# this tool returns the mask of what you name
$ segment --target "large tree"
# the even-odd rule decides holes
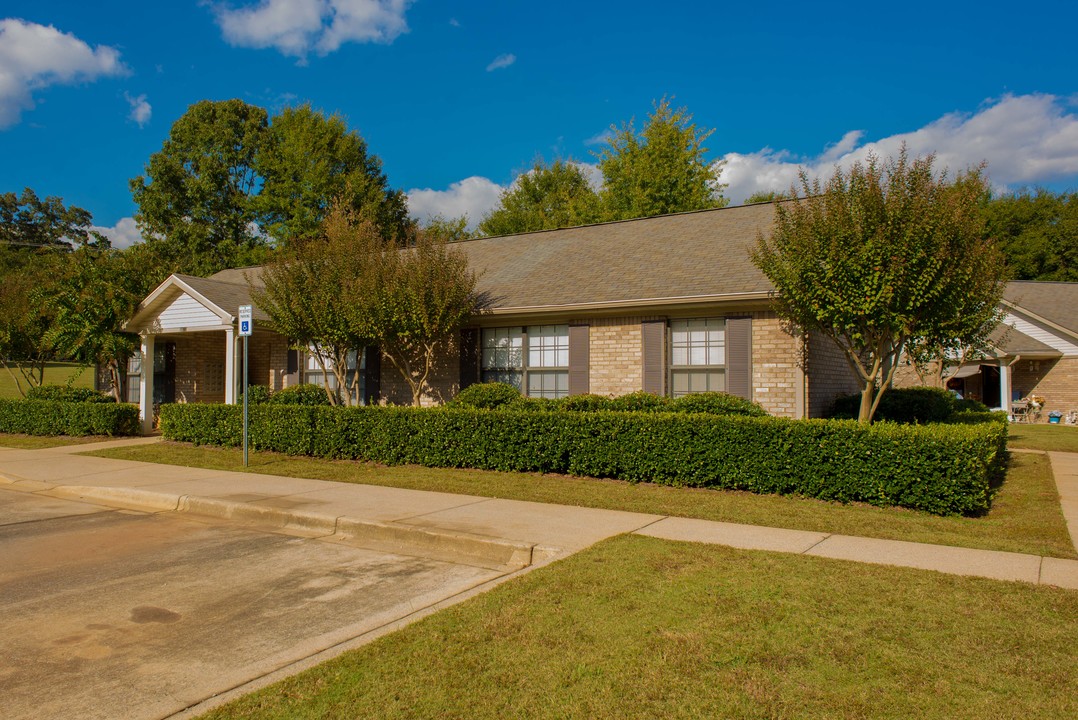
[[[62,359],[61,354],[49,332],[55,317],[55,311],[49,299],[57,290],[64,272],[66,253],[36,253],[24,259],[17,271],[8,273],[0,279],[0,363],[12,378],[19,392],[25,395],[25,388],[40,386],[44,379],[44,372],[48,363]]]
[[[728,202],[721,194],[722,187],[718,178],[722,163],[707,161],[705,143],[713,131],[696,127],[685,108],[672,108],[666,98],[656,104],[643,129],[638,134],[631,120],[619,128],[613,127],[608,147],[599,153],[599,166],[604,179],[602,194],[604,220],[635,218],[725,206]]]
[[[134,178],[130,184],[138,209],[135,218],[144,237],[160,246],[162,253],[170,258],[177,271],[209,275],[221,269],[247,264],[262,259],[258,251],[267,243],[255,224],[257,217],[253,197],[259,189],[259,179],[253,163],[264,142],[268,120],[266,110],[236,99],[221,101],[201,101],[189,107],[185,114],[175,122],[161,150],[150,157],[143,175]]]
[[[775,304],[780,315],[802,331],[823,333],[837,344],[862,386],[859,421],[870,422],[905,350],[921,355],[925,350],[980,343],[996,322],[1005,279],[1002,254],[985,235],[981,202],[987,187],[980,168],[950,178],[933,170],[934,156],[909,160],[904,147],[898,157],[884,162],[873,156],[845,171],[838,168],[824,186],[802,173],[800,187],[791,188],[792,200],[776,205],[774,227],[769,237],[760,234],[752,259],[776,287]]]
[[[984,207],[988,235],[998,242],[1016,279],[1031,280],[1078,281],[1078,192],[1056,194],[1044,189],[994,197]]]
[[[264,183],[255,203],[262,227],[281,247],[319,237],[323,220],[334,202],[351,212],[372,222],[392,237],[402,236],[410,225],[405,198],[402,192],[390,188],[379,158],[368,151],[367,143],[356,131],[350,131],[340,115],[327,116],[308,105],[285,109],[271,120],[266,138],[256,159],[256,168]]]
[[[45,249],[56,249],[67,250],[87,244],[108,245],[103,236],[91,230],[92,216],[90,212],[74,205],[65,206],[61,197],[49,196],[41,200],[31,188],[25,188],[20,196],[12,192],[0,193],[0,243],[12,249],[36,250]]]
[[[165,273],[144,245],[123,251],[83,247],[67,257],[59,280],[45,299],[51,319],[44,339],[64,358],[79,362],[86,366],[98,365],[108,371],[112,393],[117,402],[121,401],[121,369],[129,358],[138,348],[138,336],[123,330],[124,323],[132,316],[143,297],[165,277]]]
[[[514,183],[502,193],[498,206],[482,219],[478,229],[483,236],[504,235],[574,226],[602,220],[598,195],[591,186],[585,173],[578,164],[557,160],[548,165],[538,159],[531,170],[520,175]]]

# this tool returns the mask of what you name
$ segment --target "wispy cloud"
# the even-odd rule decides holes
[[[372,42],[389,43],[408,30],[405,14],[413,0],[260,0],[256,3],[235,7],[219,4],[214,6],[214,14],[226,40],[234,46],[261,48],[275,48],[284,55],[298,58],[302,63],[311,52],[323,56],[338,50],[342,45],[351,42]]]
[[[461,23],[455,18],[450,18],[449,23],[452,27],[461,27]]]
[[[34,91],[56,84],[70,84],[95,80],[100,77],[126,75],[129,71],[120,59],[120,51],[108,46],[92,47],[72,34],[62,32],[54,27],[11,18],[0,20],[0,128],[10,127],[20,120],[22,112],[35,108]]]
[[[753,153],[730,153],[724,156],[721,181],[730,184],[725,193],[733,202],[740,202],[756,191],[785,190],[797,181],[799,170],[804,168],[810,177],[828,178],[835,166],[846,167],[872,153],[882,157],[894,156],[904,142],[912,156],[936,153],[938,169],[949,168],[952,174],[988,162],[987,174],[993,186],[1002,191],[1023,185],[1044,184],[1075,178],[1078,174],[1078,118],[1069,99],[1045,94],[1005,96],[987,101],[975,112],[947,114],[919,129],[886,137],[862,144],[863,133],[857,130],[846,132],[838,142],[826,148],[817,156],[797,157],[786,151],[765,148]]]
[[[588,146],[607,144],[613,136],[613,130],[610,128],[607,129],[595,135],[584,140],[584,144]]]
[[[487,65],[486,70],[488,72],[509,67],[515,63],[517,58],[513,53],[498,55],[496,58]]]
[[[147,96],[144,94],[134,97],[125,92],[124,97],[129,104],[131,109],[128,118],[133,121],[141,128],[145,127],[152,117],[152,107],[147,100]]]

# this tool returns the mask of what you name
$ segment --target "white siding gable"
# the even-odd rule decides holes
[[[1061,352],[1065,356],[1078,356],[1078,345],[1071,342],[1061,337],[1053,331],[1009,312],[1004,319],[1004,324],[1009,325],[1021,332]]]
[[[163,308],[155,317],[149,319],[148,325],[155,328],[158,332],[183,329],[184,328],[219,327],[224,324],[219,317],[188,294],[184,293],[180,295]]]

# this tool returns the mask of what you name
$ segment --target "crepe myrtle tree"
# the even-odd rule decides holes
[[[411,391],[413,405],[419,406],[431,376],[466,320],[489,305],[485,297],[476,291],[477,275],[468,268],[466,255],[439,233],[412,229],[401,244],[389,238],[382,227],[338,203],[322,223],[322,238],[308,240],[281,254],[263,269],[260,286],[252,282],[252,300],[270,316],[274,329],[292,339],[294,348],[313,351],[324,372],[326,392],[333,404],[358,402],[358,373],[348,379],[348,357],[354,353],[357,358],[364,348],[377,347],[400,374]],[[341,398],[328,386],[331,372],[344,392]]]
[[[874,155],[846,170],[838,169],[824,185],[801,172],[800,187],[791,187],[791,200],[776,205],[774,226],[769,237],[759,233],[751,259],[775,286],[775,305],[780,316],[804,332],[819,332],[835,341],[861,385],[860,423],[870,423],[905,351],[923,362],[927,356],[953,346],[979,345],[998,321],[998,305],[1006,279],[1002,254],[985,233],[982,204],[988,193],[982,166],[950,177],[933,171],[934,155],[910,159],[904,146],[896,157],[885,161]]]
[[[374,271],[361,276],[355,295],[357,300],[352,307],[356,325],[361,325],[404,380],[412,393],[412,405],[418,408],[431,376],[450,349],[464,323],[471,317],[485,311],[491,305],[489,296],[477,291],[478,274],[469,268],[466,254],[437,233],[415,231],[406,247],[400,248],[384,241],[382,249],[371,257]]]
[[[357,279],[370,272],[369,255],[380,246],[380,235],[365,223],[358,226],[350,221],[350,214],[340,206],[336,206],[322,223],[322,236],[298,240],[264,266],[259,279],[248,277],[253,302],[269,315],[272,327],[279,333],[291,339],[292,347],[312,354],[322,370],[323,385],[331,405],[352,405],[358,401],[358,373],[348,376],[349,356],[358,357],[372,341],[364,332],[365,327],[352,322],[352,308]],[[330,376],[336,379],[336,387],[331,387]]]

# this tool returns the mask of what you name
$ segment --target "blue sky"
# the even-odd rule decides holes
[[[88,209],[120,246],[137,238],[128,183],[167,136],[171,124],[195,101],[236,97],[274,110],[300,102],[343,115],[382,159],[392,185],[408,192],[414,215],[468,213],[474,222],[496,202],[498,193],[539,156],[593,163],[604,131],[635,116],[638,127],[656,100],[669,95],[715,133],[708,143],[712,160],[725,162],[722,176],[735,203],[757,189],[785,189],[801,167],[820,174],[873,150],[888,155],[904,140],[915,153],[937,152],[941,163],[958,170],[986,159],[992,181],[1001,191],[1029,185],[1078,190],[1078,45],[1073,38],[1078,12],[1073,2],[1041,1],[1023,13],[1012,3],[978,2],[830,3],[622,2],[382,0],[167,0],[158,2],[6,1],[0,9],[0,192],[29,187]]]

